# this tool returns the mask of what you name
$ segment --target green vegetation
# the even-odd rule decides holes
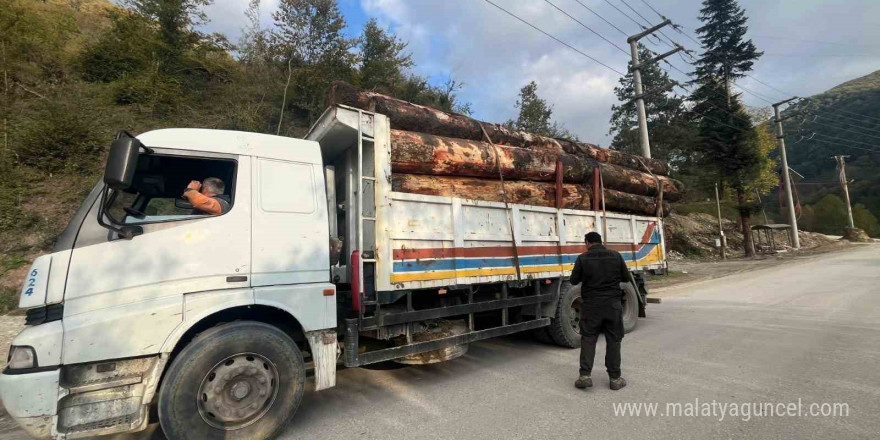
[[[7,0],[0,3],[0,131],[0,255],[28,255],[48,249],[90,187],[98,180],[107,144],[119,128],[136,133],[171,126],[234,129],[300,137],[323,109],[327,88],[332,81],[343,80],[409,100],[451,111],[469,112],[469,106],[456,98],[462,84],[452,79],[438,87],[408,71],[414,65],[405,43],[371,20],[358,38],[346,37],[347,24],[334,0],[283,0],[271,14],[276,26],[271,30],[260,26],[261,1],[252,0],[244,13],[250,22],[235,46],[223,36],[197,31],[197,25],[208,20],[201,9],[211,0],[126,0],[119,6],[104,0],[45,0]]]
[[[518,100],[515,105],[519,112],[516,120],[509,120],[504,125],[510,129],[535,133],[550,137],[573,140],[578,141],[577,136],[566,129],[563,124],[551,120],[553,110],[552,105],[548,104],[546,100],[538,96],[537,91],[538,85],[534,80],[521,88]]]
[[[642,68],[641,75],[648,119],[652,157],[666,161],[678,173],[677,177],[692,181],[697,177],[694,173],[693,159],[699,140],[694,117],[687,111],[684,98],[673,94],[676,83],[658,63],[648,63]],[[641,154],[635,102],[631,100],[635,93],[632,73],[628,70],[627,75],[619,79],[619,84],[614,90],[618,100],[624,104],[612,106],[609,134],[614,134],[610,148],[634,154]],[[644,47],[640,46],[640,60],[647,60],[656,55]]]
[[[875,217],[880,216],[880,174],[876,173],[880,165],[880,153],[866,150],[877,150],[878,141],[877,137],[880,132],[880,70],[865,76],[849,81],[791,107],[783,115],[794,117],[785,122],[785,131],[789,133],[787,147],[789,165],[811,182],[824,182],[824,184],[806,184],[796,186],[801,200],[804,205],[816,205],[827,195],[843,196],[838,180],[836,165],[831,155],[850,155],[846,160],[846,176],[850,180],[849,189],[853,205],[860,205]],[[878,237],[880,233],[873,228],[865,228],[871,236]],[[868,218],[863,214],[859,214],[859,218]],[[802,179],[795,177],[796,184]]]

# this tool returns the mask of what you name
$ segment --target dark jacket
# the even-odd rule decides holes
[[[581,284],[581,295],[586,305],[602,305],[621,301],[623,296],[620,286],[620,282],[629,282],[629,272],[623,257],[616,251],[608,249],[604,245],[595,244],[588,251],[578,256],[571,274],[570,281],[572,285]]]

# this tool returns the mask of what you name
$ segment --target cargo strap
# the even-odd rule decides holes
[[[609,242],[607,222],[607,211],[605,198],[605,194],[604,181],[601,170],[601,165],[597,160],[596,165],[596,170],[598,170],[599,181],[600,185],[601,199],[601,206],[603,213],[602,226],[603,224],[603,238],[605,242]]]
[[[516,272],[517,280],[522,280],[516,238],[513,225],[512,216],[512,212],[509,206],[506,194],[503,174],[500,161],[500,156],[495,145],[481,122],[478,123],[485,138],[491,147],[494,154],[500,180],[502,200],[505,206],[506,213],[511,236],[514,264]]]

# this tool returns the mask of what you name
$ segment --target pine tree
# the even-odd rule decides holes
[[[652,156],[669,163],[678,171],[690,161],[691,151],[697,136],[696,125],[690,122],[684,99],[672,94],[676,82],[655,63],[642,65],[641,75],[644,90],[650,93],[645,99],[645,103]],[[619,80],[619,84],[614,90],[618,100],[627,104],[612,106],[611,128],[608,134],[615,134],[609,148],[635,154],[641,154],[635,102],[631,100],[635,94],[632,71]],[[645,47],[640,46],[640,59],[645,60],[655,55]]]
[[[511,129],[533,133],[556,138],[561,138],[573,140],[578,140],[576,135],[567,130],[562,124],[551,121],[553,110],[552,106],[548,104],[546,100],[537,96],[537,90],[538,86],[535,81],[531,81],[526,85],[521,88],[519,96],[515,106],[519,111],[517,119],[507,121],[504,125]]]
[[[382,29],[375,19],[371,19],[365,24],[360,43],[361,52],[360,75],[360,85],[365,88],[377,90],[386,93],[390,93],[400,84],[404,77],[403,71],[413,65],[412,55],[404,52],[408,43],[400,40],[394,35]]]
[[[700,118],[699,129],[704,151],[702,155],[705,169],[714,171],[725,186],[736,194],[745,244],[746,256],[754,256],[754,249],[751,245],[750,217],[753,209],[749,191],[750,185],[761,176],[767,153],[760,148],[752,121],[738,97],[732,95],[730,90],[731,82],[750,71],[754,63],[761,55],[751,40],[745,39],[747,17],[735,0],[704,0],[699,19],[705,24],[696,30],[705,52],[696,63],[695,82],[698,86],[691,97],[695,104],[694,111]]]

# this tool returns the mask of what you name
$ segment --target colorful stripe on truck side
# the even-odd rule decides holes
[[[394,262],[391,277],[392,283],[463,278],[481,276],[516,275],[512,246],[488,246],[482,247],[399,249],[393,251]],[[534,245],[517,247],[521,273],[567,272],[571,270],[578,255],[586,251],[586,245]],[[630,268],[662,263],[659,232],[655,223],[650,223],[639,244],[609,243],[608,247],[621,253]]]

